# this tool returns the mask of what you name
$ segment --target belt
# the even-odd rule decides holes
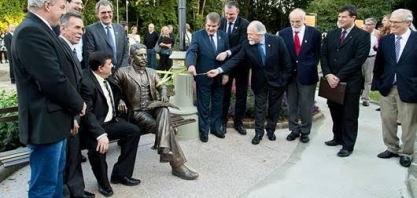
[[[377,56],[375,54],[373,55],[369,55],[368,58]]]

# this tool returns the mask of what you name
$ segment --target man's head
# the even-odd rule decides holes
[[[378,21],[374,18],[369,18],[365,19],[364,27],[365,31],[370,32],[368,33],[372,33],[374,30],[376,26],[377,22]]]
[[[339,10],[338,21],[339,27],[344,29],[345,30],[353,26],[357,16],[357,10],[355,6],[351,5],[345,5],[347,6],[342,6]]]
[[[234,1],[228,1],[225,5],[224,9],[225,11],[225,17],[227,20],[227,22],[234,22],[237,17],[238,17],[239,11],[239,6],[238,2]]]
[[[13,24],[10,24],[8,27],[8,31],[9,33],[13,33],[15,31],[15,27],[17,27]]]
[[[301,10],[303,9],[296,8],[289,14],[289,18],[291,26],[294,31],[300,31],[303,26],[304,26],[306,15],[305,11]]]
[[[101,23],[102,23],[105,25],[109,25],[112,23],[113,11],[113,5],[107,0],[100,0],[100,1],[96,3],[95,7],[96,15],[99,19]]]
[[[146,67],[147,61],[147,49],[145,45],[138,43],[136,43],[130,47],[130,57],[132,61],[132,66],[136,69],[143,69]]]
[[[70,43],[74,45],[79,43],[82,37],[84,25],[83,24],[82,16],[76,13],[70,12],[68,12],[61,17],[60,21],[61,25],[60,29],[61,33],[62,36],[67,39]]]
[[[102,51],[95,51],[90,54],[88,61],[89,68],[98,75],[102,77],[102,78],[106,78],[111,75],[111,70],[112,72],[113,65],[111,61],[112,55],[110,54],[108,54]]]
[[[209,35],[214,35],[217,31],[219,27],[220,17],[220,15],[219,14],[215,12],[211,12],[206,16],[206,20],[205,27],[206,30]]]
[[[148,30],[149,32],[153,32],[155,28],[153,23],[150,23],[148,26]]]
[[[413,21],[413,16],[411,11],[406,9],[398,9],[394,11],[393,11],[390,18],[391,28],[391,32],[396,35],[399,36],[405,33],[410,27]]]
[[[81,0],[67,0],[67,12],[74,12],[80,14],[84,6],[83,5],[83,1]]]
[[[247,32],[249,43],[250,45],[254,45],[259,43],[262,39],[264,35],[265,33],[266,35],[266,29],[264,25],[259,21],[253,21],[248,25]]]
[[[35,13],[43,18],[47,21],[50,26],[54,27],[58,25],[59,25],[59,20],[62,15],[65,14],[66,10],[66,1],[64,0],[28,0],[28,10]]]

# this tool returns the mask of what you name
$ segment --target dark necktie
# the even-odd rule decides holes
[[[72,52],[73,52],[73,55],[76,61],[80,61],[78,59],[76,48],[74,48]]]
[[[113,64],[116,64],[117,62],[117,53],[115,43],[111,33],[110,30],[111,27],[110,26],[106,26],[106,35],[109,42],[111,46],[113,54]]]
[[[217,50],[216,49],[215,43],[213,37],[215,35],[210,35],[210,42],[215,53],[216,53]]]
[[[110,98],[111,103],[112,107],[112,118],[116,116],[116,112],[115,105],[113,100],[113,96],[109,86],[107,82],[107,80],[104,80],[103,82],[108,93],[108,95]]]
[[[342,45],[346,37],[346,35],[347,31],[345,29],[342,33],[340,40],[340,45]]]
[[[231,22],[229,22],[228,25],[227,33],[230,34],[232,33],[232,29],[233,23]]]
[[[295,52],[298,57],[300,51],[300,47],[301,49],[300,40],[298,34],[300,32],[295,31],[294,42]]]
[[[261,56],[262,64],[265,65],[265,56],[266,56],[263,48],[262,47],[263,44],[259,43],[258,44],[257,46]]]

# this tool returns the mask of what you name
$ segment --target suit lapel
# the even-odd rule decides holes
[[[68,45],[64,39],[60,38],[59,38],[62,44],[64,52],[66,53],[67,58],[69,58],[75,66],[74,71],[79,77],[81,74],[81,66],[78,60],[78,58],[76,61],[74,55],[71,49]]]
[[[265,36],[265,47],[264,45],[265,49],[265,65],[263,66],[266,66],[268,61],[268,56],[271,54],[270,49],[271,51],[271,47],[272,43],[271,45],[270,40],[269,38],[270,38],[266,33]],[[262,64],[262,59],[261,62]]]
[[[96,25],[97,27],[96,28],[103,38],[105,38],[106,41],[109,46],[111,47],[112,45],[110,42],[107,38],[107,34],[101,23],[102,22],[97,22]]]
[[[339,43],[340,47],[342,47],[352,40],[352,39],[355,35],[358,30],[359,29],[355,26],[354,26],[351,31],[347,34],[345,39],[342,45],[341,46],[339,41]],[[341,31],[343,30],[340,30],[339,33],[339,39],[340,41],[341,35]]]
[[[303,49],[307,47],[305,46],[309,44],[308,43],[310,40],[311,42],[312,30],[309,26],[305,26],[305,30],[304,35],[302,40],[300,40],[301,47],[300,49],[300,53],[298,54],[302,54]]]
[[[106,101],[106,97],[105,97],[104,93],[100,84],[97,80],[97,79],[93,73],[94,72],[90,69],[88,69],[88,73],[92,81],[96,87],[96,88],[104,100],[105,101]],[[107,103],[106,104],[107,106]]]
[[[141,83],[139,80],[140,78],[138,75],[135,71],[133,66],[130,66],[129,69],[128,74],[140,87]]]
[[[402,52],[398,62],[399,63],[404,59],[416,44],[416,33],[412,31],[411,32],[410,36],[403,50],[403,52]],[[394,53],[395,55],[395,52]]]

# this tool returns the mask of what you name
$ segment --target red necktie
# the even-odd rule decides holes
[[[340,40],[340,45],[342,45],[345,39],[347,31],[345,29],[342,33]]]
[[[293,32],[295,33],[294,40],[295,52],[298,57],[300,50],[301,47],[300,42],[300,40],[298,34],[300,32]]]

